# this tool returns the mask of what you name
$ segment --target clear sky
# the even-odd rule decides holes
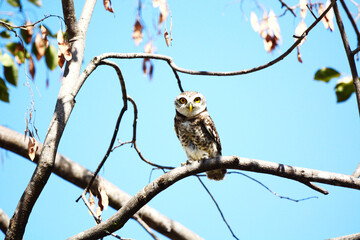
[[[233,155],[346,174],[351,174],[358,165],[360,152],[359,143],[360,125],[355,96],[344,103],[336,104],[335,79],[328,84],[312,80],[318,68],[326,66],[335,68],[346,76],[350,73],[338,29],[331,33],[320,22],[309,35],[301,50],[303,64],[297,61],[296,51],[272,67],[247,75],[228,77],[195,76],[180,74],[184,89],[198,91],[207,96],[208,110],[215,123],[221,139],[224,155]],[[204,181],[218,202],[229,224],[240,239],[323,239],[359,232],[360,191],[319,184],[331,193],[325,196],[297,182],[263,174],[247,173],[281,195],[296,199],[314,196],[319,198],[296,203],[276,197],[256,183],[240,175],[230,175],[222,182]],[[162,37],[154,35],[153,25],[157,22],[158,12],[152,10],[151,1],[143,1],[143,17],[147,27],[143,33],[150,32],[158,53],[171,56],[178,66],[194,70],[229,71],[251,68],[266,63],[283,53],[294,41],[292,36],[299,21],[289,13],[279,19],[282,36],[281,45],[272,53],[265,52],[261,37],[251,29],[249,18],[251,9],[261,16],[261,12],[253,1],[168,1],[173,23],[171,47],[167,47]],[[142,60],[122,60],[117,62],[123,71],[128,93],[136,102],[139,110],[138,129],[138,146],[146,158],[161,165],[178,166],[187,159],[173,130],[174,106],[173,102],[179,91],[174,75],[166,63],[153,60],[154,72],[151,82],[142,72]],[[86,82],[76,99],[76,105],[67,125],[59,146],[59,152],[93,171],[106,153],[122,103],[120,88],[114,69],[104,66],[97,69]],[[82,190],[56,176],[52,175],[34,208],[23,239],[64,239],[95,225],[83,203],[74,203]],[[212,201],[195,177],[188,177],[155,197],[149,204],[163,214],[181,223],[205,239],[233,239]],[[105,11],[100,0],[96,6],[87,35],[84,66],[94,57],[104,52],[143,52],[144,42],[137,48],[131,37],[136,17],[137,1],[113,1],[114,15]],[[148,183],[152,167],[142,162],[130,146],[124,146],[111,154],[100,174],[130,194],[135,194]],[[0,206],[10,217],[35,168],[34,164],[0,148]],[[36,63],[36,84],[31,83],[35,98],[36,124],[41,142],[45,138],[61,83],[59,68],[52,72],[47,71],[42,60]],[[20,132],[25,130],[25,115],[30,98],[23,69],[19,69],[19,87],[10,87],[10,104],[0,102],[0,124]],[[44,1],[42,9],[35,9],[26,4],[30,20],[35,21],[47,14],[62,15],[60,1]],[[123,237],[138,239],[151,239],[136,222],[131,220],[117,233]],[[125,114],[118,136],[121,141],[131,140],[132,128],[132,109]],[[273,9],[278,16],[283,12],[278,1],[262,1],[267,10]],[[50,18],[44,23],[56,32],[60,27],[58,18]],[[352,46],[356,46],[356,39],[347,21],[345,21]],[[83,1],[76,1],[76,14],[80,15]],[[115,212],[109,208],[103,215],[104,220]],[[161,170],[152,173],[152,180],[161,175]],[[313,20],[309,12],[305,22],[310,25]],[[50,87],[46,88],[46,78],[50,79]],[[288,1],[288,5],[296,5],[297,1]]]

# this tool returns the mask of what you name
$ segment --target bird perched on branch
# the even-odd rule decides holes
[[[175,132],[187,156],[189,162],[221,156],[221,143],[213,121],[208,113],[206,103],[206,98],[200,93],[192,91],[188,91],[182,93],[176,97],[175,102],[176,113],[175,120]],[[206,172],[208,178],[214,180],[220,180],[224,179],[226,173],[226,169],[218,169]]]

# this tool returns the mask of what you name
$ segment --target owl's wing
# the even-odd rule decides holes
[[[207,131],[210,135],[212,139],[216,142],[218,150],[221,156],[221,144],[220,139],[219,137],[214,123],[210,116],[210,115],[207,114],[206,116],[202,118],[202,121],[201,121]]]
[[[174,122],[174,129],[176,134],[179,140],[179,136],[178,125],[179,125],[177,117],[175,117]]]

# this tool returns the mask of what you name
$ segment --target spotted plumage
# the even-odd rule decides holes
[[[200,93],[192,91],[182,93],[176,97],[175,102],[176,113],[175,120],[175,132],[187,156],[189,162],[221,156],[221,143],[213,121],[207,111],[206,100],[204,96]],[[217,180],[221,180],[225,177],[226,169],[218,169],[216,170],[208,171],[207,175],[209,179]]]

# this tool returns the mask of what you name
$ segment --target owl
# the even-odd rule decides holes
[[[175,102],[176,115],[175,116],[175,132],[187,156],[189,162],[221,156],[221,145],[219,137],[214,124],[207,110],[206,102],[206,98],[200,93],[192,91],[188,91],[182,93],[176,97]],[[226,173],[226,169],[218,169],[206,172],[208,178],[214,180],[220,180],[224,179]]]

